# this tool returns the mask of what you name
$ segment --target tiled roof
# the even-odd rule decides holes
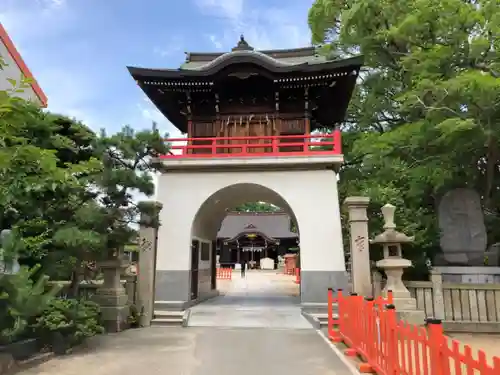
[[[220,229],[218,235],[219,238],[232,238],[243,232],[253,231],[260,232],[271,238],[296,238],[298,234],[291,231],[291,222],[288,214],[280,212],[275,213],[229,213],[223,221]]]

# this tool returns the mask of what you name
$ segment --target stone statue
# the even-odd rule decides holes
[[[20,266],[18,262],[17,255],[12,254],[12,258],[7,260],[4,255],[4,251],[3,247],[8,246],[9,242],[11,242],[12,236],[12,231],[9,229],[4,229],[0,231],[0,273],[13,274],[17,273],[20,269]]]
[[[441,233],[440,245],[443,253],[438,256],[435,261],[437,265],[476,266],[480,266],[484,265],[484,260],[487,243],[487,237],[483,214],[481,206],[480,196],[475,190],[461,188],[452,190],[446,193],[441,200],[438,209],[438,214],[439,226]]]

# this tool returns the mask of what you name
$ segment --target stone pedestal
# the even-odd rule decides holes
[[[369,202],[369,197],[347,197],[344,203],[347,207],[349,216],[350,233],[351,275],[353,286],[351,290],[359,295],[368,296],[373,295],[373,290],[371,278],[371,273],[369,251],[368,224],[367,209]]]
[[[103,285],[98,288],[94,297],[94,301],[100,305],[101,311],[101,316],[105,328],[107,332],[120,332],[128,327],[128,318],[129,314],[128,297],[126,292],[121,283],[121,274],[128,264],[120,259],[116,259],[102,262],[98,265],[103,272],[104,280]]]
[[[387,297],[390,290],[392,291],[393,297],[393,303],[395,307],[398,318],[411,324],[420,325],[424,324],[425,318],[425,312],[417,309],[416,299],[412,297],[409,291],[404,284],[402,280],[404,269],[411,266],[411,261],[404,259],[393,259],[387,258],[377,262],[377,267],[384,269],[387,276],[387,280],[386,285],[382,292],[383,297]]]

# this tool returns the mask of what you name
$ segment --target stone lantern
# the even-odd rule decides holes
[[[395,206],[387,204],[381,209],[385,222],[383,227],[384,232],[376,236],[370,243],[383,245],[383,250],[384,258],[376,263],[376,266],[384,270],[387,277],[387,282],[382,292],[383,296],[387,296],[388,291],[392,291],[394,299],[394,303],[399,318],[413,324],[423,324],[425,319],[425,312],[417,310],[416,303],[416,299],[412,297],[402,280],[402,276],[405,269],[412,266],[412,261],[402,258],[402,244],[412,243],[415,237],[409,237],[403,233],[397,231],[396,226],[394,222]]]
[[[112,258],[104,261],[98,262],[98,266],[103,274],[103,283],[99,287],[92,299],[100,305],[102,318],[105,328],[107,332],[119,332],[127,328],[128,324],[127,320],[129,315],[128,297],[126,291],[121,282],[121,275],[130,264],[123,259],[121,251],[117,251]]]

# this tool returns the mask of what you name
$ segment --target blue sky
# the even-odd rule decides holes
[[[0,0],[0,20],[13,40],[24,59],[48,97],[50,110],[77,118],[95,129],[105,128],[112,132],[127,124],[139,129],[149,126],[152,120],[157,121],[163,130],[174,136],[180,135],[156,110],[137,86],[126,70],[127,65],[157,68],[177,68],[185,59],[184,51],[227,51],[235,45],[241,32],[252,46],[261,49],[303,47],[310,44],[310,35],[307,25],[307,12],[313,0],[54,0]]]

